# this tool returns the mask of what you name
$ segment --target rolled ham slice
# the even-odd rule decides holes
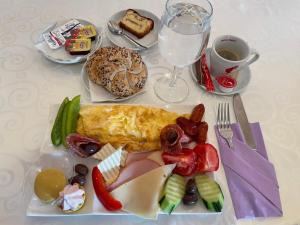
[[[133,162],[129,164],[124,168],[121,171],[119,176],[115,182],[107,187],[107,191],[111,191],[115,189],[125,183],[141,175],[159,167],[161,166],[156,162],[152,160],[148,159],[142,159]]]

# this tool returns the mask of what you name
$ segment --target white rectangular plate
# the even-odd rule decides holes
[[[48,204],[43,204],[37,197],[33,192],[33,182],[29,182],[28,185],[32,185],[32,189],[31,193],[32,197],[27,209],[26,215],[29,216],[50,217],[71,216],[110,215],[127,215],[131,216],[133,215],[123,211],[117,212],[111,212],[106,210],[98,200],[94,193],[92,185],[91,176],[90,172],[87,177],[87,184],[85,185],[86,195],[87,197],[86,202],[82,209],[75,213],[67,214],[61,211],[58,207]],[[186,206],[181,204],[173,211],[171,216],[174,215],[213,215],[220,214],[217,212],[211,212],[206,209],[201,200],[194,206]],[[50,117],[49,124],[44,141],[42,145],[41,151],[41,155],[50,154],[59,148],[54,147],[51,143],[50,136],[51,130],[57,111],[58,106],[57,105],[50,108]],[[179,113],[190,113],[194,106],[192,105],[167,105],[161,108],[163,108],[169,111],[173,111]],[[76,157],[75,159],[75,163],[83,163],[88,166],[91,172],[94,165],[96,165],[97,161],[93,159],[80,159]],[[158,214],[165,214],[163,211]],[[64,151],[62,147],[60,147],[61,151]],[[211,174],[212,178],[215,175]],[[34,177],[31,178],[33,181]]]

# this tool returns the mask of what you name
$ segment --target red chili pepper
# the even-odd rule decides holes
[[[100,171],[97,167],[94,167],[92,171],[92,179],[95,192],[99,200],[107,210],[112,211],[116,211],[122,209],[122,205],[121,202],[113,198],[109,192],[106,189],[103,176]]]
[[[216,171],[219,167],[219,158],[217,152],[217,151],[213,145],[206,143],[204,144],[200,144],[196,145],[194,149],[192,150],[196,153],[197,157],[197,166],[196,171],[199,172],[209,172]]]
[[[162,157],[163,161],[167,164],[171,164],[176,163],[176,166],[174,170],[172,171],[175,173],[184,176],[188,176],[193,174],[195,170],[196,166],[195,161],[196,163],[196,155],[194,151],[190,149],[182,149],[182,151],[178,153],[170,153],[166,152],[162,153]]]

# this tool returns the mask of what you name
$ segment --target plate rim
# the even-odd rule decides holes
[[[120,46],[117,42],[110,37],[110,35],[114,35],[108,28],[108,22],[113,19],[111,18],[113,17],[120,13],[124,13],[129,9],[124,9],[116,12],[112,15],[109,18],[106,22],[106,36],[109,40],[109,41],[115,45],[120,47],[124,47],[124,46]],[[158,36],[157,36],[156,40],[146,47],[148,47],[148,49],[142,49],[138,47],[134,47],[133,44],[131,47],[125,46],[127,48],[132,50],[139,51],[145,51],[153,47],[158,44]],[[150,11],[144,9],[136,8],[131,8],[134,10],[138,12],[140,11],[142,12],[146,12],[150,14],[151,15],[151,19],[155,18],[159,23],[161,22],[159,17]],[[137,41],[140,40],[136,38],[135,40]],[[158,32],[156,33],[158,34]]]

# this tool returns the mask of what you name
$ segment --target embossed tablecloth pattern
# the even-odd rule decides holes
[[[130,217],[91,217],[65,218],[25,218],[26,199],[22,194],[27,192],[22,188],[29,168],[39,158],[39,149],[47,126],[49,105],[60,102],[64,96],[74,96],[81,93],[83,101],[88,101],[88,96],[80,80],[81,64],[68,66],[53,63],[42,57],[33,47],[33,43],[39,32],[49,23],[57,20],[73,17],[86,19],[102,27],[109,16],[121,9],[134,8],[143,8],[151,11],[160,17],[164,6],[164,1],[156,0],[107,1],[101,0],[75,1],[0,0],[0,225],[31,224],[131,224],[135,223],[156,224],[201,224],[201,220],[215,224],[233,224],[232,209],[229,207],[223,216],[209,218],[177,216],[162,216],[158,222],[144,221]],[[300,80],[300,1],[296,0],[283,1],[279,0],[225,0],[221,1],[213,0],[214,13],[210,43],[217,36],[223,34],[233,34],[248,40],[249,44],[260,52],[261,56],[260,60],[251,66],[252,78],[248,88],[242,95],[250,121],[259,121],[262,127],[270,160],[275,166],[279,183],[284,215],[281,219],[246,221],[238,221],[237,224],[264,224],[293,225],[300,224],[299,204],[300,192],[300,94],[299,90]],[[128,102],[162,105],[165,104],[156,98],[151,87],[154,79],[168,70],[169,66],[159,55],[157,48],[142,54],[149,68],[148,93]],[[215,121],[215,105],[220,101],[230,101],[231,97],[220,97],[206,94],[194,84],[187,69],[182,74],[188,81],[192,91],[185,104],[205,103],[207,109],[206,120],[212,126]],[[223,168],[216,174],[221,183],[226,187]],[[213,130],[209,129],[209,141],[217,145]],[[105,39],[104,44],[109,42]]]

